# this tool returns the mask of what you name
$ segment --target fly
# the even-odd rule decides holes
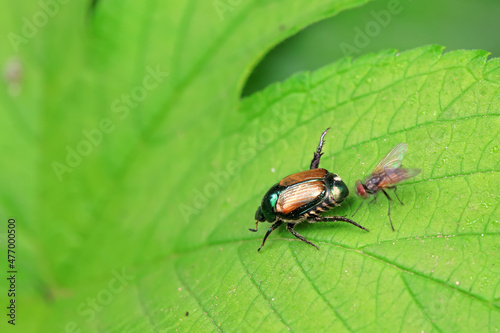
[[[386,191],[386,189],[394,189],[394,193],[399,202],[403,205],[396,192],[396,185],[404,180],[414,177],[422,171],[416,168],[402,168],[401,164],[408,147],[407,143],[400,143],[393,148],[377,165],[369,176],[365,178],[363,182],[359,180],[356,181],[356,193],[363,198],[363,200],[352,216],[354,216],[367,198],[373,196],[375,202],[377,193],[380,191],[386,196],[389,202],[388,210],[388,214],[391,225],[393,231],[395,231],[390,214],[391,198]]]

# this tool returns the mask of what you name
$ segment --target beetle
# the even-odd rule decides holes
[[[284,223],[291,234],[302,241],[319,249],[316,245],[306,239],[294,230],[295,225],[305,221],[310,223],[342,221],[350,223],[364,230],[370,231],[352,220],[342,216],[320,216],[321,213],[339,205],[349,194],[349,189],[338,175],[319,167],[325,135],[330,128],[327,128],[322,134],[316,151],[310,165],[310,169],[287,176],[268,190],[255,214],[256,229],[248,229],[253,232],[257,232],[259,222],[266,222],[273,223],[266,233],[258,252],[263,247],[267,239],[272,232]]]
[[[356,187],[355,187],[357,195],[363,198],[363,200],[358,207],[352,216],[354,216],[368,197],[373,196],[375,203],[378,192],[381,191],[387,198],[389,203],[388,208],[388,215],[392,230],[395,231],[390,214],[391,198],[385,190],[386,189],[394,189],[394,193],[399,202],[404,205],[397,195],[396,190],[396,185],[403,180],[414,177],[420,173],[421,169],[411,168],[401,168],[401,164],[409,145],[405,143],[400,143],[395,146],[376,166],[371,174],[366,177],[362,183],[359,179],[356,182]]]

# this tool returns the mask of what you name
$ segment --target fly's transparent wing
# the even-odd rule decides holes
[[[385,169],[392,168],[399,168],[401,164],[405,154],[408,148],[408,143],[400,143],[393,148],[377,165],[374,169],[373,173],[377,173],[381,172]]]
[[[416,176],[421,172],[421,169],[413,168],[386,168],[382,179],[378,185],[379,187],[384,188],[393,186],[402,181]]]

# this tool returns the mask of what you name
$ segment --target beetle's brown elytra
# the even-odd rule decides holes
[[[328,171],[324,169],[320,168],[316,168],[318,169],[313,169],[307,170],[290,175],[282,179],[279,183],[282,186],[288,186],[299,183],[299,182],[303,182],[316,179],[323,178],[327,175]]]
[[[258,231],[258,222],[268,222],[273,223],[266,233],[258,252],[263,247],[269,235],[282,224],[286,222],[287,230],[297,238],[317,248],[315,244],[308,241],[294,230],[295,225],[304,221],[312,223],[342,221],[350,223],[364,230],[368,230],[350,219],[339,216],[321,217],[321,213],[339,205],[348,196],[349,191],[346,185],[339,176],[319,167],[325,136],[329,127],[321,135],[320,142],[311,162],[310,169],[287,176],[278,183],[272,186],[264,196],[255,214],[256,224],[256,229],[248,229],[254,232]]]
[[[281,192],[275,208],[276,213],[284,214],[288,214],[306,204],[312,201],[317,201],[320,197],[324,195],[326,190],[323,182],[317,180],[315,181],[309,181],[304,184],[299,183],[289,186]]]

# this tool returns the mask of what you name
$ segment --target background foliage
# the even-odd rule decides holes
[[[341,12],[334,17],[320,21],[278,44],[256,67],[249,78],[242,94],[247,95],[262,89],[272,82],[283,80],[297,71],[315,70],[347,55],[355,57],[365,54],[387,49],[407,50],[424,45],[436,44],[446,46],[446,50],[469,49],[484,49],[491,53],[492,57],[500,57],[500,44],[496,35],[498,13],[500,13],[500,2],[493,0],[481,0],[472,2],[467,0],[444,0],[437,2],[432,0],[404,1],[378,0]],[[367,24],[375,20],[378,15],[385,25],[377,34],[368,40],[365,46],[350,54],[345,54],[341,46],[343,42],[354,46],[354,40],[358,34],[357,28],[364,32]],[[397,4],[398,14],[385,18],[382,13],[389,8],[391,4]]]
[[[353,331],[498,331],[500,320],[500,295],[498,233],[500,66],[498,58],[489,59],[486,51],[456,51],[443,54],[440,46],[427,46],[400,53],[390,50],[348,59],[340,59],[312,73],[300,73],[240,101],[239,94],[252,68],[270,48],[310,24],[365,2],[356,0],[247,2],[200,3],[108,0],[89,12],[87,3],[70,2],[53,8],[49,20],[27,39],[22,24],[44,10],[39,4],[9,3],[0,16],[1,36],[24,35],[17,54],[10,41],[0,51],[5,76],[0,96],[2,133],[1,212],[17,221],[18,308],[16,329],[27,331],[108,332],[141,331],[302,331],[306,330]],[[261,252],[257,252],[265,227],[257,235],[248,231],[263,193],[281,177],[307,168],[320,133],[328,126],[334,127],[327,136],[322,166],[339,174],[351,186],[397,143],[408,142],[410,147],[404,164],[424,171],[397,191],[406,205],[394,205],[395,233],[388,226],[386,202],[364,207],[355,220],[372,230],[368,234],[347,224],[300,225],[297,230],[320,247],[319,251],[296,240],[283,230],[275,232]],[[331,214],[349,215],[360,201],[353,196]],[[69,168],[63,173],[55,171],[54,162]],[[79,161],[71,151],[81,152]],[[1,290],[8,290],[5,278]]]

